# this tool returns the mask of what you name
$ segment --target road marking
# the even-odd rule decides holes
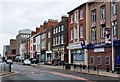
[[[56,72],[52,72],[47,70],[44,70],[44,72],[51,74],[57,75],[69,78],[80,80],[84,80],[88,81],[88,79],[80,77],[73,75],[60,73]]]
[[[11,75],[18,74],[16,73],[13,73],[9,74],[0,76],[0,78],[6,77]]]
[[[80,77],[72,75],[59,73],[55,72],[47,72],[49,73],[62,76],[74,79],[81,80],[89,80],[81,77]]]

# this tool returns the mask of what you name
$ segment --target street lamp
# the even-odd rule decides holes
[[[112,41],[111,39],[112,49],[112,72],[114,72],[114,49],[113,36],[113,29],[114,23],[112,21],[112,10],[113,12],[112,8],[112,4],[113,0],[111,0],[111,20],[112,24],[111,29],[112,33],[111,37]]]

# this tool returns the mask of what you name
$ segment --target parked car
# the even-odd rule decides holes
[[[3,63],[2,59],[1,58],[0,61],[0,67]]]
[[[31,61],[29,59],[25,59],[23,62],[23,65],[31,65]]]
[[[60,65],[60,61],[61,63],[60,59],[53,59],[52,61],[52,65],[56,65],[54,66]]]
[[[45,64],[48,65],[52,65],[52,61],[45,61]]]
[[[13,64],[13,61],[11,59],[7,59],[6,62],[8,64]]]

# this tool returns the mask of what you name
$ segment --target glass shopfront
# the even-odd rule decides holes
[[[71,50],[71,56],[72,60],[71,58],[73,64],[74,63],[84,64],[85,57],[84,54],[84,50]]]

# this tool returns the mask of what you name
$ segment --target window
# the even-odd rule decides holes
[[[71,40],[73,40],[74,36],[74,30],[72,28],[70,32],[71,34]]]
[[[53,46],[55,46],[55,38],[53,38]]]
[[[78,39],[78,29],[79,28],[75,27],[75,39]]]
[[[75,50],[70,53],[73,55],[73,61],[84,61],[85,57],[84,59],[84,50]]]
[[[116,36],[117,34],[117,25],[114,25],[113,28],[113,36]]]
[[[60,45],[60,35],[58,38],[58,45]]]
[[[50,32],[48,32],[48,38],[50,38]]]
[[[55,29],[53,29],[53,34],[55,34]]]
[[[58,28],[56,28],[56,34],[58,32]]]
[[[61,31],[65,30],[64,29],[64,25],[61,26]]]
[[[95,40],[96,38],[96,28],[92,28],[92,40]]]
[[[112,15],[116,14],[117,12],[116,6],[116,2],[112,2]]]
[[[92,13],[92,22],[96,22],[96,10],[93,10]]]
[[[80,26],[80,38],[83,38],[84,34],[83,36],[84,33],[83,26]]]
[[[81,9],[80,12],[80,20],[84,19],[83,18],[83,9]]]
[[[61,44],[64,44],[63,34],[61,37]]]
[[[73,23],[73,15],[71,15],[70,19],[71,17],[71,23]]]
[[[48,50],[50,50],[50,42],[48,42]]]
[[[61,28],[59,25],[59,33],[61,29]]]
[[[101,19],[105,19],[105,6],[102,6],[100,10],[100,17]]]
[[[56,42],[55,42],[57,46],[58,44],[58,38],[56,36]]]
[[[35,43],[36,42],[36,38],[33,38],[33,42]]]
[[[100,36],[101,38],[105,38],[105,25],[101,25],[100,30]]]
[[[105,58],[105,65],[110,65],[110,58],[111,57],[107,56]]]
[[[74,21],[77,22],[78,22],[78,11],[77,9],[74,13]]]
[[[90,59],[90,64],[94,64],[94,56],[91,56]]]
[[[98,56],[97,59],[97,65],[102,65],[102,60],[101,56]]]

